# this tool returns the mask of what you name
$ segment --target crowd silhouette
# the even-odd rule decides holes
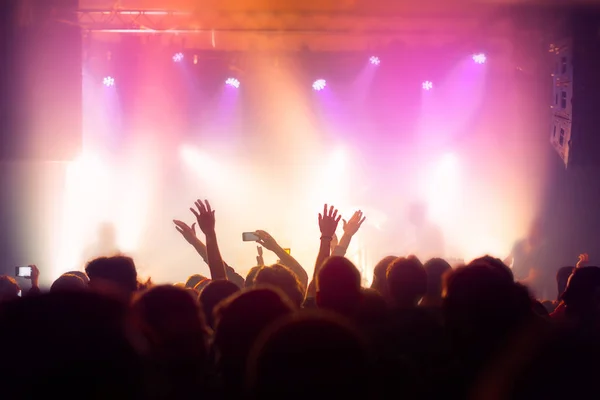
[[[0,275],[0,342],[2,350],[0,399],[45,397],[107,399],[250,398],[286,398],[527,399],[595,398],[600,367],[600,268],[589,265],[585,254],[574,267],[542,266],[556,275],[558,298],[535,298],[524,280],[514,279],[513,270],[501,260],[486,256],[454,268],[441,257],[423,261],[412,255],[389,255],[375,265],[371,288],[362,287],[363,277],[344,253],[366,218],[360,210],[345,221],[334,207],[326,205],[318,217],[320,236],[313,277],[268,233],[259,230],[257,264],[244,278],[224,262],[217,239],[215,213],[208,201],[197,201],[191,209],[196,221],[191,225],[175,220],[175,228],[207,264],[211,276],[191,275],[185,283],[155,284],[149,280],[141,283],[132,257],[108,255],[90,260],[83,271],[66,272],[46,291],[39,288],[40,269],[32,265],[31,288],[20,288],[15,278]],[[262,248],[277,254],[280,263],[264,266]],[[336,239],[339,226],[343,235]]]

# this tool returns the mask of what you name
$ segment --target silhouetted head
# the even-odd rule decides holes
[[[78,276],[71,274],[63,274],[58,278],[54,281],[50,288],[51,293],[63,291],[79,291],[88,289],[88,285]]]
[[[376,264],[374,268],[373,277],[371,288],[376,290],[380,292],[385,299],[388,297],[387,272],[388,267],[392,262],[398,258],[397,256],[386,256]]]
[[[514,276],[511,268],[504,264],[502,260],[486,255],[486,256],[476,259],[471,262],[471,265],[485,265],[489,267],[493,271],[514,283]]]
[[[195,297],[190,295],[188,289],[183,289],[170,285],[160,285],[139,293],[135,297],[132,306],[133,313],[140,329],[150,344],[152,353],[159,356],[172,357],[186,357],[191,355],[204,358],[207,354],[207,331],[200,305]]]
[[[526,287],[515,284],[505,272],[482,262],[473,262],[467,266],[458,268],[445,275],[444,284],[445,296],[443,300],[443,309],[446,325],[459,350],[470,354],[478,360],[473,365],[477,365],[504,343],[510,335],[532,316],[531,300]]]
[[[219,369],[224,378],[227,395],[239,395],[242,389],[243,377],[249,352],[260,333],[270,324],[293,311],[294,306],[291,302],[280,290],[273,287],[267,288],[249,288],[230,297],[217,306],[215,313],[216,317],[216,330],[214,338],[214,343],[217,350],[217,356]]]
[[[298,308],[300,308],[304,299],[305,290],[302,286],[297,276],[288,268],[280,264],[276,264],[266,267],[262,267],[258,272],[254,280],[254,285],[271,285],[281,289],[296,306]]]
[[[213,281],[207,277],[206,279],[202,280],[196,284],[193,290],[195,290],[198,295],[203,291],[205,287]]]
[[[575,267],[567,266],[568,267],[563,267],[559,269],[556,275],[557,288],[558,294],[558,299],[560,299],[566,288],[570,277],[575,269]]]
[[[351,317],[355,315],[359,308],[362,296],[361,289],[361,278],[359,272],[352,262],[343,257],[338,257],[334,256],[329,258],[325,261],[318,274],[316,285],[317,287],[316,300],[318,307],[340,313],[346,316]]]
[[[186,288],[195,288],[197,284],[206,279],[208,279],[206,277],[199,274],[196,274],[189,276],[185,283]]]
[[[358,321],[360,326],[375,326],[387,322],[388,314],[388,305],[384,297],[377,290],[370,288],[362,289],[362,300],[359,308]]]
[[[388,268],[387,275],[388,289],[390,294],[390,298],[396,307],[415,307],[425,294],[427,289],[427,274],[424,268],[418,260],[414,258],[397,258]]]
[[[428,261],[424,264],[424,268],[427,274],[427,296],[430,297],[441,298],[442,294],[442,279],[443,275],[452,269],[448,262],[440,258],[435,258]]]
[[[263,266],[255,266],[250,269],[245,279],[245,287],[252,287],[254,284],[256,276],[258,272],[262,267]]]
[[[21,290],[18,284],[15,279],[9,276],[5,275],[0,275],[0,303],[6,301],[14,300],[19,297],[19,293]]]
[[[250,397],[254,399],[287,398],[369,398],[372,382],[371,353],[365,341],[359,332],[339,316],[319,311],[314,311],[290,315],[270,326],[260,337],[253,348],[248,363],[246,379]]]
[[[600,310],[600,268],[593,266],[588,267],[578,268],[573,271],[568,283],[567,287],[562,296],[567,308],[567,314],[580,317],[597,317]]]
[[[232,282],[227,280],[212,280],[201,290],[199,298],[200,303],[204,312],[205,317],[208,324],[211,328],[215,328],[214,319],[214,312],[217,305],[234,294],[240,291],[239,287]]]
[[[110,292],[116,290],[129,295],[137,290],[138,283],[137,280],[137,271],[132,258],[124,256],[116,256],[114,257],[101,257],[93,260],[88,263],[85,269],[86,273],[90,280],[90,287],[96,290],[106,291]]]
[[[69,271],[62,275],[70,274],[68,275],[74,275],[80,278],[86,285],[89,284],[89,277],[84,273],[86,272],[78,271]]]

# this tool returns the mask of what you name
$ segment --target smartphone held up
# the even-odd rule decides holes
[[[245,242],[255,242],[259,240],[259,239],[258,235],[254,232],[243,232],[242,235],[242,240]]]
[[[31,278],[32,274],[32,267],[30,266],[18,266],[16,267],[15,268],[15,276],[20,277],[27,278]]]

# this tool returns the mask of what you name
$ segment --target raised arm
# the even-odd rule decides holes
[[[173,220],[176,229],[188,243],[194,247],[194,248],[204,261],[204,262],[208,264],[207,253],[206,247],[202,241],[197,237],[195,229],[197,223],[194,223],[190,226],[184,222],[179,220]]]
[[[227,276],[223,260],[220,253],[215,230],[215,211],[211,209],[209,202],[205,199],[204,204],[201,200],[197,200],[195,203],[197,210],[191,207],[190,209],[195,216],[199,227],[205,235],[206,241],[206,256],[211,274],[211,278],[215,280],[219,279],[226,280]]]
[[[265,248],[275,253],[279,259],[281,263],[287,267],[295,273],[299,279],[300,283],[306,288],[308,283],[308,274],[297,260],[285,251],[270,234],[263,230],[259,230],[255,232],[259,238],[258,243],[262,245]]]
[[[352,237],[357,233],[360,228],[366,217],[363,217],[363,214],[361,210],[355,212],[348,222],[346,220],[342,220],[343,222],[343,228],[344,232],[337,246],[335,246],[332,255],[344,257],[350,244]]]
[[[328,211],[327,203],[325,204],[323,214],[319,214],[319,225],[321,234],[319,251],[315,265],[313,276],[313,278],[308,287],[306,297],[308,298],[312,298],[316,296],[316,278],[321,267],[326,259],[330,256],[331,248],[331,242],[336,231],[339,222],[342,216],[338,216],[338,210],[331,206]]]
[[[193,246],[196,251],[201,257],[206,264],[208,264],[207,248],[203,242],[197,237],[195,228],[196,224],[195,222],[190,226],[179,220],[173,220],[176,229],[189,244]],[[233,282],[241,288],[244,288],[244,278],[237,273],[230,265],[229,267],[225,261],[224,264],[226,271],[227,279]]]

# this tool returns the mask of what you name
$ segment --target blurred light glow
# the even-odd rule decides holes
[[[111,76],[107,76],[103,78],[103,82],[104,86],[109,87],[110,87],[114,86],[115,82],[114,78],[111,77]]]
[[[225,83],[226,83],[226,85],[236,88],[239,88],[240,84],[239,80],[238,80],[235,78],[228,78]]]
[[[483,64],[485,63],[487,58],[486,58],[485,54],[481,53],[479,53],[473,55],[473,60],[478,64]]]
[[[315,91],[319,91],[323,90],[326,86],[326,80],[324,79],[317,79],[312,85],[312,86]]]
[[[431,90],[433,87],[433,83],[430,81],[425,81],[424,83],[423,81],[422,88],[425,90]]]
[[[198,55],[194,55],[193,59],[193,63],[194,65],[198,64]]]
[[[184,54],[180,52],[177,52],[173,57],[173,61],[175,62],[179,62],[183,61],[184,57]]]
[[[343,149],[337,149],[332,155],[330,159],[329,172],[328,176],[339,176],[343,174],[345,170],[347,159],[346,154]]]
[[[380,64],[380,60],[379,57],[375,56],[371,56],[369,60],[372,65],[378,65]]]

